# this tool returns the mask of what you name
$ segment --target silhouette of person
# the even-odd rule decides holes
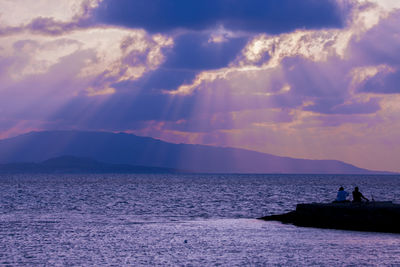
[[[366,200],[368,202],[370,201],[365,197],[363,195],[360,191],[359,193],[359,188],[357,187],[356,186],[353,192],[352,191],[353,198],[353,202],[362,202],[362,199]]]
[[[347,202],[347,199],[346,199],[349,195],[349,193],[345,191],[343,187],[340,187],[338,191],[337,196],[335,200],[335,202]]]

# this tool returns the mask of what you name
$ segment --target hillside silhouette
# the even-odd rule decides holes
[[[62,156],[60,157],[54,158],[38,163],[27,162],[25,163],[16,163],[0,164],[0,173],[175,173],[182,172],[184,171],[168,168],[162,168],[142,166],[135,166],[127,164],[112,164],[100,162],[89,158],[83,158],[72,156]]]
[[[123,133],[95,132],[67,131],[45,131],[41,132],[32,132],[12,138],[0,140],[0,163],[33,162],[42,162],[49,159],[68,155],[83,158],[87,158],[110,164],[123,164],[163,168],[190,170],[194,172],[223,173],[283,173],[362,174],[383,173],[363,169],[337,160],[311,160],[283,157],[242,149],[207,146],[203,145],[174,144],[147,137],[140,137],[135,135]]]

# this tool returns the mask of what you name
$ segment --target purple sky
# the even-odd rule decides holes
[[[206,0],[198,1],[176,0],[5,0],[0,2],[0,139],[35,130],[73,129],[82,130],[123,131],[173,142],[204,144],[245,148],[278,155],[314,159],[339,159],[368,169],[400,171],[400,0],[250,0]]]

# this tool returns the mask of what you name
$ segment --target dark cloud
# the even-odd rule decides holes
[[[210,37],[209,34],[197,33],[190,33],[179,36],[174,40],[175,44],[173,48],[163,50],[166,57],[165,62],[157,69],[146,74],[137,81],[129,82],[122,82],[113,86],[119,89],[127,88],[131,87],[147,90],[172,90],[177,89],[181,84],[190,84],[199,72],[206,70],[217,69],[225,67],[235,59],[245,45],[247,40],[244,38],[231,38],[219,43],[209,42]],[[132,61],[131,59],[126,61]]]
[[[22,29],[21,27],[5,27],[0,26],[0,36],[12,35],[13,34],[19,33],[23,30]]]
[[[100,5],[98,9],[93,12],[99,22],[114,24],[137,28],[143,28],[152,32],[163,32],[178,29],[203,30],[222,25],[230,30],[240,30],[252,32],[259,32],[278,33],[290,31],[299,28],[311,28],[342,27],[346,18],[348,10],[343,10],[335,0],[303,0],[299,1],[287,0],[212,0],[191,1],[185,0],[105,0]]]
[[[164,65],[166,68],[189,69],[197,70],[212,69],[217,69],[225,66],[234,59],[246,43],[247,39],[243,38],[233,38],[219,43],[209,42],[210,36],[207,34],[198,34],[194,33],[192,34],[185,34],[175,39],[175,45]]]
[[[367,92],[378,93],[391,94],[396,93],[400,93],[400,71],[396,71],[398,72],[390,73],[379,73],[373,77],[365,81],[360,88],[360,91]]]
[[[361,65],[377,65],[382,64],[391,65],[399,67],[400,65],[400,41],[399,37],[400,32],[400,28],[393,25],[400,25],[400,11],[398,11],[393,13],[387,18],[382,21],[363,35],[362,38],[353,38],[348,48],[348,53],[351,57],[352,61]]]
[[[369,78],[360,84],[358,88],[358,92],[380,93],[387,94],[400,93],[400,28],[395,26],[400,24],[400,11],[395,11],[389,16],[367,32],[366,32],[362,38],[353,38],[353,39],[349,46],[348,53],[351,57],[350,59],[356,67],[383,66],[384,68],[374,76]]]
[[[319,99],[316,104],[305,107],[304,110],[313,111],[318,113],[327,114],[344,114],[348,115],[357,114],[371,114],[376,112],[381,109],[379,102],[379,98],[373,98],[366,102],[358,102],[344,103],[345,99]]]

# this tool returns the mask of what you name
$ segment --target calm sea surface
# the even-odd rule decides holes
[[[155,266],[357,266],[400,266],[400,235],[306,228],[256,220],[260,216],[292,210],[297,203],[332,201],[335,197],[338,187],[342,185],[350,192],[356,184],[366,197],[378,200],[393,200],[400,203],[400,176],[293,175],[0,175],[0,266]]]

